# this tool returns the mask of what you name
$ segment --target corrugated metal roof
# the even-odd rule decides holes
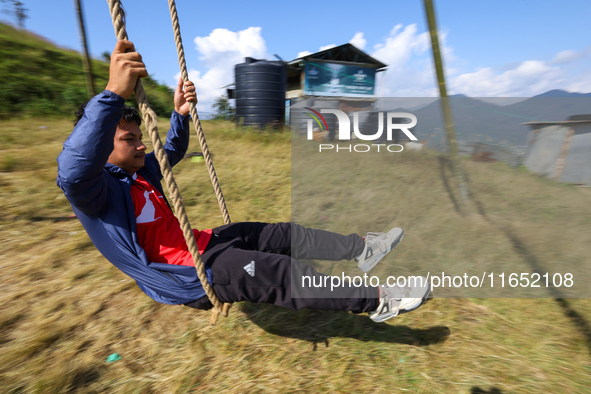
[[[542,125],[571,125],[582,124],[591,123],[591,120],[567,120],[563,121],[532,121],[523,123],[521,124],[528,125],[533,125],[537,126]]]
[[[491,152],[491,158],[498,161],[502,161],[506,163],[512,167],[516,167],[520,165],[523,157],[523,151],[516,148],[512,148],[489,144],[483,143],[475,143],[474,148],[473,155],[482,152]]]
[[[388,66],[387,65],[369,55],[353,45],[349,43],[334,47],[333,47],[314,53],[303,56],[287,62],[288,65],[296,67],[302,67],[298,64],[303,60],[310,61],[318,60],[331,61],[341,61],[351,63],[365,63],[378,69],[382,69]]]
[[[472,142],[457,140],[457,145],[458,153],[461,155],[466,155],[471,156],[474,150],[474,146]]]
[[[591,133],[587,133],[573,136],[566,158],[563,171],[560,177],[560,182],[582,184],[591,186]]]
[[[543,176],[552,177],[556,167],[556,163],[562,148],[565,139],[571,128],[557,125],[543,127],[538,131],[534,131],[534,137],[528,148],[523,163],[530,170]]]
[[[482,153],[489,153],[489,158],[495,161],[502,161],[515,168],[521,164],[524,153],[522,149],[502,146],[492,144],[477,142],[468,142],[459,140],[457,144],[459,154],[473,156]]]

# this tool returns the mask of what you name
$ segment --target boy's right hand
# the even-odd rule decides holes
[[[126,99],[130,96],[133,91],[136,84],[137,78],[147,77],[148,75],[140,54],[136,52],[132,42],[125,40],[118,40],[111,56],[110,71],[109,80],[106,89]]]

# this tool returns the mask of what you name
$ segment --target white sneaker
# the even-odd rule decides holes
[[[365,237],[365,247],[361,255],[357,256],[355,259],[359,268],[364,272],[368,272],[388,253],[401,241],[404,235],[404,231],[400,228],[397,227],[392,229],[387,233],[377,233],[369,232]]]
[[[392,286],[380,285],[380,290],[382,294],[377,310],[369,313],[369,317],[375,322],[382,322],[403,313],[409,312],[418,308],[425,300],[429,296],[430,290],[430,283],[426,277],[416,276],[416,280],[409,279],[407,285],[402,287],[396,286]]]

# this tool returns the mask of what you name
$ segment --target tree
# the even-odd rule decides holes
[[[92,69],[92,64],[90,58],[87,42],[81,0],[74,0],[74,4],[76,12],[78,17],[79,25],[80,39],[83,47],[82,58],[84,70],[86,76],[89,99],[96,95],[95,90],[94,83],[94,79]]]
[[[221,95],[223,96],[218,97],[215,102],[213,106],[215,110],[215,119],[230,120],[233,118],[234,112],[233,114],[234,109],[231,105],[226,95]]]
[[[17,0],[0,0],[3,3],[8,3],[12,4],[12,10],[4,9],[2,12],[9,15],[14,15],[17,20],[19,28],[25,29],[25,21],[28,17],[28,10],[22,2]]]
[[[111,61],[111,53],[107,51],[104,51],[101,55],[101,56],[105,62],[110,63]]]

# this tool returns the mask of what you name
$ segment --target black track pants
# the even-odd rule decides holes
[[[246,300],[256,303],[268,303],[296,310],[303,308],[326,310],[347,311],[358,313],[371,311],[377,309],[379,293],[376,287],[347,288],[339,289],[338,299],[326,292],[328,289],[315,289],[312,293],[295,290],[294,292],[308,298],[292,298],[292,274],[316,277],[318,284],[325,276],[309,266],[301,263],[297,259],[342,260],[351,260],[362,253],[364,246],[363,238],[355,234],[346,236],[321,230],[309,229],[293,223],[280,223],[274,224],[251,222],[229,224],[213,229],[213,235],[202,257],[204,263],[210,267],[213,275],[212,284],[214,291],[222,302],[236,302]],[[200,309],[208,309],[213,306],[206,296],[185,305]]]

